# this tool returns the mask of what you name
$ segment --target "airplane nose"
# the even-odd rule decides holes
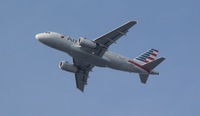
[[[38,41],[41,41],[41,34],[36,34],[35,37]]]
[[[48,44],[50,42],[48,41],[52,41],[48,39],[50,38],[44,33],[40,33],[35,35],[35,39],[44,44]]]

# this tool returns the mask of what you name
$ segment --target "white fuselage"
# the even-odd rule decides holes
[[[127,57],[114,53],[110,51],[106,51],[101,57],[93,54],[94,53],[87,52],[87,50],[79,45],[79,44],[78,40],[71,39],[71,38],[58,33],[52,32],[47,32],[45,33],[41,33],[36,35],[36,38],[41,42],[48,46],[64,52],[68,53],[71,57],[83,60],[83,61],[98,67],[108,67],[114,69],[128,72],[145,73],[150,73],[145,70],[146,69],[141,68],[139,64],[136,63],[131,59]]]

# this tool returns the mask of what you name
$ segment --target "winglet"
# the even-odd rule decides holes
[[[133,21],[129,21],[125,24],[131,24],[132,25],[137,24],[138,21],[134,20]]]
[[[131,20],[133,21],[128,21],[133,23],[136,24],[139,22],[137,20]]]

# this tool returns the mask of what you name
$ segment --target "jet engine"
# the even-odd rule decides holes
[[[59,63],[59,68],[66,71],[70,72],[75,73],[78,71],[77,67],[72,64],[69,63],[65,61],[63,61]]]
[[[84,38],[80,38],[79,41],[79,42],[82,47],[91,48],[95,48],[97,46],[96,43],[95,43],[92,41]]]

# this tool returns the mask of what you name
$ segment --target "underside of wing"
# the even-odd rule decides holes
[[[96,42],[97,44],[101,44],[100,45],[105,47],[108,48],[111,44],[116,42],[120,37],[126,34],[131,27],[137,23],[137,21],[130,21],[121,26],[106,34],[100,37],[93,41]]]
[[[86,63],[83,61],[79,59],[75,59],[74,57],[73,61],[75,66],[78,67],[78,70],[75,74],[76,83],[76,87],[83,92],[84,91],[84,87],[87,83],[88,76],[90,71],[91,71],[94,66],[90,64]]]
[[[75,73],[76,85],[77,88],[83,92],[84,91],[84,87],[87,83],[88,74],[83,74],[86,72],[77,72],[79,73]]]
[[[111,44],[116,43],[117,40],[124,35],[126,35],[126,34],[131,27],[137,23],[136,21],[130,21],[121,26],[117,28],[112,31],[105,34],[92,41],[87,40],[82,38],[78,41],[83,44],[85,44],[83,43],[88,44],[87,46],[89,46],[90,43],[90,46],[92,47],[83,47],[86,45],[81,45],[83,49],[89,53],[94,54],[92,55],[101,56],[99,57],[103,56],[103,55],[108,48]]]

